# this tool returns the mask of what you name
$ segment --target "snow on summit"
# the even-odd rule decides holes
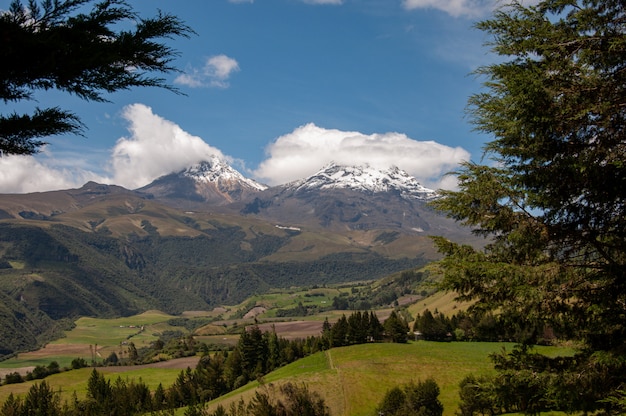
[[[406,172],[394,166],[387,169],[377,169],[368,165],[362,166],[343,166],[331,163],[313,175],[305,179],[293,183],[289,186],[297,190],[306,189],[349,189],[370,192],[399,192],[403,198],[412,199],[430,199],[438,196],[436,191],[424,187],[413,177]]]
[[[266,186],[246,177],[232,167],[222,159],[214,155],[210,160],[201,162],[191,166],[183,171],[182,175],[193,179],[197,182],[219,183],[222,182],[237,182],[246,185],[251,188],[261,191],[267,189]]]

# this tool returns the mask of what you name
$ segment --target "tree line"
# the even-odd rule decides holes
[[[533,344],[550,344],[561,335],[548,325],[522,326],[508,321],[505,316],[488,311],[475,310],[459,311],[451,316],[447,316],[436,310],[432,312],[427,308],[421,314],[417,314],[412,327],[414,333],[421,339],[432,341],[472,341],[495,342],[503,341],[524,343],[531,339]]]

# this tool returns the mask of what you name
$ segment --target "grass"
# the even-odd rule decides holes
[[[136,336],[143,332],[150,332],[151,326],[159,324],[173,317],[172,316],[158,311],[148,311],[141,314],[132,316],[113,319],[104,319],[85,317],[77,319],[75,328],[65,333],[65,337],[55,341],[51,344],[97,344],[103,346],[112,346],[119,345],[120,341]]]
[[[307,384],[311,390],[319,392],[325,400],[333,415],[366,416],[374,416],[376,406],[382,399],[387,390],[394,386],[431,377],[435,379],[441,390],[440,399],[444,406],[444,415],[454,415],[458,407],[458,385],[463,378],[470,374],[490,374],[493,370],[488,355],[505,347],[510,349],[514,344],[492,343],[442,343],[419,341],[406,344],[368,344],[337,348],[311,356],[288,365],[264,377],[263,382],[280,384],[288,381]],[[220,403],[227,409],[230,404],[241,399],[248,400],[253,396],[255,389],[260,387],[259,382],[254,382],[212,402],[209,409],[213,410]],[[569,354],[571,350],[554,348],[544,348],[542,352]]]
[[[505,347],[510,350],[514,344],[496,343],[442,343],[419,341],[405,344],[377,343],[338,348],[312,355],[283,367],[211,403],[211,410],[220,404],[228,408],[232,402],[251,399],[257,388],[262,388],[262,384],[281,384],[287,382],[304,383],[313,391],[317,391],[325,400],[333,415],[373,416],[377,405],[382,399],[387,390],[394,386],[433,377],[441,389],[440,399],[444,406],[444,415],[454,415],[458,406],[458,384],[467,374],[487,374],[493,371],[488,355]],[[181,369],[155,368],[126,368],[123,373],[114,373],[122,369],[114,367],[103,367],[98,369],[112,382],[119,377],[126,380],[142,380],[153,391],[161,382],[166,388],[172,385]],[[51,376],[46,379],[53,389],[61,391],[62,400],[71,398],[73,391],[80,398],[85,397],[87,381],[92,370],[88,368],[64,372]],[[26,393],[35,381],[0,387],[0,403],[4,401],[10,392],[20,395]],[[540,352],[552,354],[571,354],[571,350],[563,348],[542,347]],[[51,361],[49,357],[39,364],[46,365]]]
[[[115,372],[116,367],[101,367],[96,370],[100,372],[112,383],[119,377],[125,380],[142,380],[153,392],[161,382],[165,388],[173,384],[181,370],[177,369],[149,368],[143,368],[135,370],[129,370],[122,373]],[[93,370],[92,368],[84,368],[82,369],[63,372],[47,377],[45,380],[51,387],[55,391],[59,391],[62,402],[71,399],[74,391],[79,400],[86,398],[87,382]],[[0,387],[0,403],[4,402],[11,392],[18,396],[26,394],[33,384],[39,384],[43,380],[35,380],[17,384],[4,385]]]
[[[414,316],[421,314],[427,309],[433,312],[437,311],[449,317],[461,311],[467,310],[471,303],[469,302],[459,302],[454,299],[458,295],[453,292],[447,292],[439,291],[409,306],[408,311]]]
[[[0,362],[0,369],[9,368],[33,367],[39,365],[47,366],[54,360],[62,367],[70,367],[72,359],[82,358],[90,362],[95,353],[98,359],[104,359],[112,352],[120,353],[125,348],[124,343],[131,341],[139,348],[147,345],[158,338],[158,334],[165,330],[184,330],[184,328],[170,326],[165,322],[173,316],[157,311],[148,311],[141,314],[128,317],[112,319],[104,319],[84,317],[77,320],[73,329],[66,332],[64,337],[50,343],[40,350],[18,354],[17,357]]]
[[[227,317],[252,304],[266,308],[267,311],[258,315],[258,319],[264,319],[275,318],[278,309],[291,309],[297,307],[300,302],[305,307],[318,306],[324,308],[332,305],[334,297],[338,296],[343,292],[350,292],[350,287],[321,287],[309,289],[294,288],[288,289],[274,289],[267,293],[254,295],[248,298],[240,304],[229,307],[229,313],[223,314]],[[313,316],[313,319],[319,319],[319,316]]]
[[[458,384],[467,374],[486,374],[493,371],[488,355],[505,347],[511,349],[513,344],[493,343],[440,343],[420,341],[406,344],[369,344],[338,348],[315,354],[293,363],[265,376],[260,383],[306,383],[311,390],[319,392],[331,409],[333,415],[367,416],[375,414],[375,407],[382,399],[387,390],[394,386],[433,377],[439,385],[445,415],[454,415],[458,406]],[[138,348],[147,345],[165,330],[185,330],[181,327],[172,327],[166,322],[173,316],[157,311],[149,311],[139,315],[115,319],[80,318],[74,329],[66,333],[66,337],[49,344],[45,349],[29,353],[22,353],[17,357],[0,363],[0,370],[39,365],[47,366],[51,361],[57,361],[61,367],[69,367],[71,360],[79,356],[91,361],[91,347],[97,345],[100,358],[106,358],[110,352],[120,352],[123,341],[132,340]],[[300,302],[306,305],[328,302],[341,291],[349,291],[350,287],[294,289],[277,290],[267,294],[257,296],[229,309],[236,310],[251,302],[276,309],[294,307]],[[98,368],[113,382],[116,378],[143,380],[153,391],[161,382],[167,389],[175,380],[181,369],[153,368],[139,368],[117,373],[115,367]],[[84,397],[91,368],[58,373],[46,379],[55,390],[60,390],[64,399],[69,398],[74,390],[79,398]],[[408,307],[413,316],[427,308],[449,315],[465,307],[452,303],[453,294],[438,293]],[[204,334],[195,338],[206,343],[235,345],[240,335],[226,333],[226,327],[215,323],[204,327]],[[211,408],[221,404],[228,408],[231,402],[250,399],[261,385],[257,382],[253,382],[215,401]],[[23,395],[34,382],[0,387],[0,404],[4,401],[10,392]],[[332,322],[343,314],[349,315],[350,311],[330,311],[320,315],[293,320],[323,320],[325,316]],[[571,350],[563,348],[543,348],[542,353],[571,354]],[[376,311],[380,319],[386,311]],[[268,314],[260,317],[273,321]]]

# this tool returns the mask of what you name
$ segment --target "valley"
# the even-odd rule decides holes
[[[187,367],[193,367],[203,353],[217,354],[237,348],[247,327],[274,334],[287,343],[320,338],[325,325],[335,325],[357,311],[373,311],[382,323],[390,317],[404,321],[403,338],[416,317],[433,305],[452,315],[468,307],[436,293],[439,274],[428,264],[440,258],[430,237],[434,234],[477,246],[483,242],[452,220],[439,215],[427,203],[438,196],[396,168],[387,170],[330,165],[302,181],[271,188],[250,181],[217,159],[157,179],[150,185],[137,190],[89,182],[81,188],[41,193],[0,195],[0,353],[3,378],[22,376],[27,382],[0,386],[0,401],[10,393],[23,394],[42,375],[51,386],[63,386],[62,396],[74,392],[84,398],[89,366],[94,365],[112,380],[120,373],[129,378],[140,377],[152,391],[160,383],[171,385]],[[337,374],[349,374],[348,367],[339,370],[340,356],[330,351],[359,348],[343,334],[333,350],[303,356],[322,366],[313,372],[315,379],[337,382]],[[367,414],[375,404],[370,398],[382,396],[385,391],[353,393],[368,398],[367,403],[345,390],[335,404],[335,392],[323,391],[336,414]],[[401,362],[409,358],[387,343],[375,343],[372,347],[382,358],[390,348]],[[246,397],[258,381],[246,384],[240,396],[236,391],[223,397]],[[305,360],[296,368],[297,361],[277,371],[308,367]],[[450,392],[450,407],[456,401]],[[262,378],[282,377],[270,374]]]
[[[429,235],[437,235],[474,244],[482,243],[467,230],[430,209],[426,203],[437,196],[435,192],[422,187],[411,177],[397,169],[377,170],[367,167],[344,167],[329,165],[316,174],[297,183],[268,188],[244,177],[226,164],[215,159],[157,179],[149,186],[136,190],[90,182],[80,188],[31,194],[0,194],[0,301],[0,356],[31,349],[59,336],[79,316],[108,318],[128,316],[152,309],[178,315],[186,310],[209,310],[224,304],[236,304],[253,295],[288,287],[318,286],[379,279],[396,272],[417,268],[440,258]]]

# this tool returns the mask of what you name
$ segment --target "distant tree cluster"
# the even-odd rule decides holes
[[[351,314],[348,318],[344,315],[340,318],[332,325],[326,319],[323,324],[322,337],[323,347],[328,348],[365,343],[369,341],[379,341],[383,339],[383,326],[373,312],[362,312],[358,311]]]
[[[388,390],[380,404],[377,406],[378,415],[383,416],[441,416],[443,413],[443,406],[438,397],[440,393],[439,385],[430,377],[426,381],[412,382],[402,386],[396,386]]]
[[[510,323],[502,316],[489,311],[474,310],[470,311],[460,311],[449,317],[436,310],[432,312],[427,308],[422,314],[418,314],[413,324],[413,333],[419,333],[420,339],[432,341],[477,341],[496,342],[500,341],[517,342],[526,342],[530,337],[538,344],[548,344],[558,337],[550,326],[521,326]]]
[[[4,384],[12,384],[21,383],[27,381],[42,379],[50,375],[58,373],[62,370],[61,369],[57,361],[52,361],[48,366],[38,365],[34,367],[32,371],[27,371],[26,376],[22,376],[19,372],[10,373],[6,375],[4,380]]]
[[[383,280],[378,287],[354,287],[351,293],[344,292],[338,296],[334,297],[332,305],[334,309],[343,310],[367,310],[378,307],[386,307],[390,305],[397,305],[397,301],[401,296],[413,293],[416,285],[423,281],[428,276],[425,272],[414,270],[408,270],[402,272],[398,277],[388,280]]]

